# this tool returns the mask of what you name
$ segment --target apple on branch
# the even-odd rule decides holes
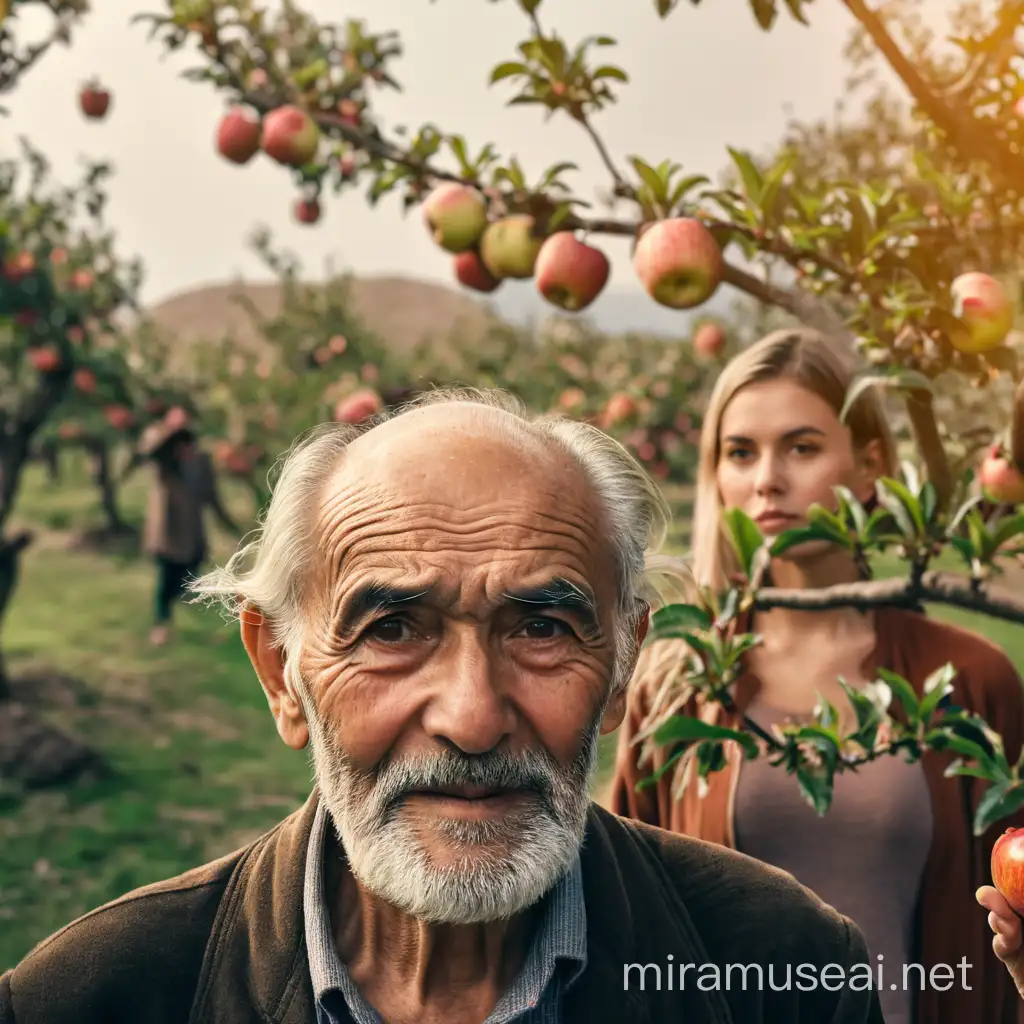
[[[480,257],[487,270],[496,278],[527,279],[533,276],[536,261],[544,239],[535,233],[536,225],[534,218],[526,214],[512,214],[488,225],[480,240]]]
[[[262,144],[263,151],[273,160],[287,166],[300,167],[313,159],[318,149],[320,135],[318,126],[308,113],[293,105],[285,105],[267,113],[263,119]]]
[[[110,107],[111,95],[109,91],[101,86],[96,80],[92,80],[81,89],[79,96],[80,109],[87,118],[95,120],[104,119]]]
[[[603,252],[576,239],[572,232],[557,232],[543,242],[536,259],[535,274],[538,291],[553,305],[571,312],[578,312],[589,306],[599,295],[607,283],[610,272],[610,261]]]
[[[659,304],[675,309],[689,309],[703,304],[715,293],[722,279],[724,263],[720,247],[708,229],[696,218],[673,218],[649,224],[643,228],[636,244],[633,260],[635,272],[647,293]]]
[[[1000,444],[994,444],[980,466],[978,475],[980,485],[984,494],[989,500],[1000,503],[1017,504],[1024,503],[1024,474],[1012,463]]]
[[[964,322],[968,331],[961,333],[954,332],[950,341],[956,349],[965,353],[982,353],[1000,347],[1006,339],[1013,325],[1013,306],[1001,283],[990,275],[979,272],[968,272],[957,277],[951,284],[951,295],[954,302],[954,315]]]
[[[228,161],[241,165],[247,164],[259,150],[261,130],[259,118],[251,110],[237,105],[227,112],[222,118],[219,124],[216,139],[218,152]]]
[[[487,202],[478,190],[457,182],[446,182],[433,190],[424,201],[422,209],[424,221],[437,245],[455,255],[475,247],[487,225]]]
[[[474,250],[469,250],[454,257],[453,263],[457,280],[465,287],[484,293],[494,292],[501,284],[501,280],[491,274],[480,258],[479,253]]]
[[[1020,915],[1024,915],[1024,828],[1007,828],[996,841],[993,847],[990,866],[993,884],[1006,900],[1013,911]]]
[[[321,214],[321,207],[319,201],[315,198],[301,198],[295,203],[294,210],[294,215],[299,222],[305,224],[314,224],[319,221]]]
[[[704,361],[709,361],[718,357],[722,352],[726,343],[726,335],[721,326],[714,322],[706,321],[698,326],[694,332],[692,340],[693,349],[698,358]]]

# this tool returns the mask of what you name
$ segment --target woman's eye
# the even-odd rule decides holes
[[[541,617],[531,619],[524,624],[523,629],[528,639],[541,640],[552,639],[572,634],[571,628],[563,622],[550,618]]]

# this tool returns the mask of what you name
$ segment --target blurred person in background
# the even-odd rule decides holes
[[[1024,825],[1024,811],[974,837],[972,819],[988,783],[943,772],[956,755],[929,751],[913,765],[888,754],[835,778],[833,804],[822,818],[808,805],[793,776],[762,757],[744,763],[740,746],[727,742],[727,765],[711,775],[703,798],[692,780],[678,798],[673,795],[684,761],[676,762],[655,785],[637,792],[636,784],[666,763],[673,750],[640,751],[635,741],[665,715],[654,699],[690,649],[681,639],[651,643],[642,654],[630,685],[629,707],[620,734],[610,807],[619,814],[739,850],[788,872],[863,929],[872,955],[889,972],[880,992],[886,1024],[1009,1024],[1018,1020],[1019,993],[996,957],[973,894],[988,878],[993,843],[1007,825]],[[897,476],[896,449],[882,404],[871,390],[863,391],[842,423],[839,416],[857,369],[854,358],[816,331],[777,330],[732,359],[716,382],[703,429],[693,532],[693,565],[696,582],[723,592],[739,567],[721,515],[724,508],[739,508],[755,521],[766,538],[804,525],[811,504],[835,508],[835,487],[843,485],[870,510],[879,476]],[[706,702],[700,694],[674,710],[736,729],[746,715],[769,733],[773,724],[810,719],[819,693],[841,711],[843,735],[852,731],[856,718],[838,679],[860,688],[876,680],[879,667],[899,673],[921,694],[926,677],[949,661],[957,668],[951,702],[983,717],[1005,740],[1007,758],[1014,764],[1024,739],[1024,696],[1021,678],[1007,654],[986,638],[912,610],[888,607],[864,613],[848,607],[823,612],[779,609],[744,614],[737,629],[762,636],[763,642],[744,655],[731,709]],[[812,541],[790,549],[772,561],[764,584],[795,589],[821,588],[864,578],[851,553],[826,541]],[[903,979],[903,964],[948,965],[954,970],[965,956],[972,970],[945,990]]]
[[[153,462],[154,476],[148,496],[143,542],[144,550],[155,559],[157,570],[154,598],[154,621],[149,640],[154,646],[166,643],[169,637],[174,605],[184,593],[190,579],[197,575],[209,553],[204,514],[208,508],[229,532],[237,536],[241,531],[223,505],[218,491],[215,466],[209,454],[202,450],[187,416],[182,410],[172,409],[164,419],[146,429],[141,436],[137,451],[138,456]]]

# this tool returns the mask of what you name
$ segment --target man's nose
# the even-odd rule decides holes
[[[434,738],[451,744],[468,754],[481,754],[492,750],[515,730],[516,718],[515,711],[504,690],[501,677],[507,678],[507,672],[497,670],[498,652],[489,649],[475,627],[451,632],[437,658],[436,672],[438,680],[435,693],[423,714],[423,727]]]

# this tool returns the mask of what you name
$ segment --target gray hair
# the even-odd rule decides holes
[[[257,520],[257,529],[225,564],[190,583],[194,601],[219,604],[233,619],[246,607],[257,609],[270,623],[274,642],[285,654],[285,683],[300,700],[304,689],[298,667],[307,624],[308,602],[318,548],[314,518],[327,480],[339,466],[350,443],[382,423],[423,407],[455,402],[474,404],[511,415],[505,436],[513,444],[522,445],[525,438],[551,445],[573,458],[592,485],[609,523],[618,575],[619,600],[614,617],[615,668],[613,690],[625,688],[637,654],[635,629],[646,604],[654,608],[662,602],[658,579],[667,580],[675,592],[692,593],[692,578],[681,560],[658,553],[671,523],[671,509],[654,480],[619,442],[595,426],[555,413],[531,415],[519,398],[503,390],[453,386],[428,390],[397,408],[386,409],[360,424],[322,423],[300,436],[274,466],[278,473],[269,504]]]

